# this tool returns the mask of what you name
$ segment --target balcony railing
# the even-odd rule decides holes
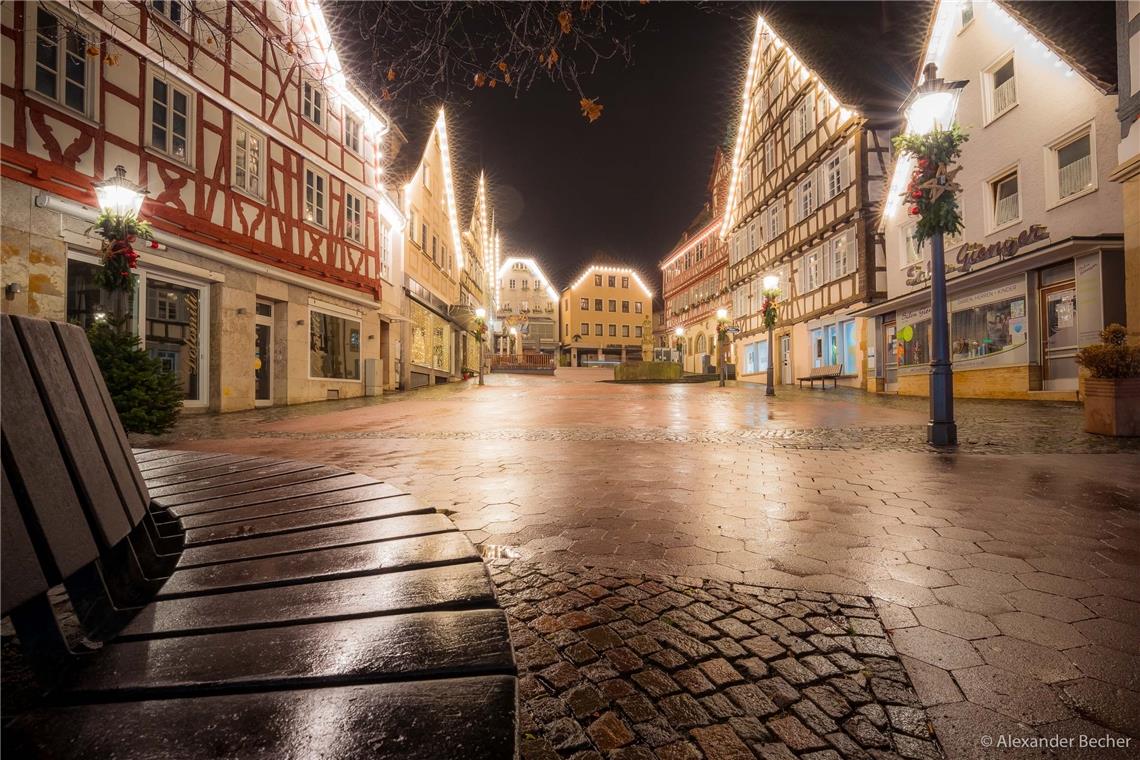
[[[993,105],[993,117],[999,115],[1013,106],[1016,102],[1016,79],[1011,77],[1000,85],[994,88],[992,101]]]
[[[1091,157],[1087,155],[1069,164],[1059,168],[1059,198],[1065,198],[1084,190],[1091,185]]]

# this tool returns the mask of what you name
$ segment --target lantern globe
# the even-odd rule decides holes
[[[767,291],[772,291],[778,289],[779,283],[779,277],[774,275],[768,275],[763,278],[763,288]]]
[[[129,216],[137,216],[147,193],[140,187],[126,178],[126,170],[121,164],[115,167],[114,176],[93,184],[100,210],[105,214],[122,217]]]

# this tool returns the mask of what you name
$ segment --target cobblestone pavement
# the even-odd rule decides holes
[[[487,384],[436,388],[390,399],[322,404],[186,420],[167,443],[181,447],[277,455],[329,462],[392,481],[446,510],[473,541],[530,562],[562,567],[593,566],[631,574],[652,574],[871,598],[949,757],[1127,757],[1137,749],[1017,750],[982,746],[985,739],[1140,733],[1140,444],[1081,433],[1079,406],[1015,402],[956,402],[963,445],[955,452],[934,452],[922,443],[926,412],[924,400],[780,388],[775,399],[765,399],[762,388],[703,385],[619,385],[562,379],[491,376]]]
[[[520,672],[522,760],[545,760],[563,757],[661,760],[751,758],[827,758],[936,760],[941,757],[923,708],[869,601],[862,597],[766,589],[691,578],[621,576],[597,570],[498,562],[493,563],[493,577],[508,614]]]

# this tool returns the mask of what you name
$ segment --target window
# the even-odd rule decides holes
[[[960,0],[959,10],[960,16],[960,28],[963,29],[971,23],[974,17],[974,9],[972,0]]]
[[[1091,138],[1091,127],[1085,125],[1075,135],[1070,134],[1048,148],[1046,158],[1048,204],[1052,206],[1068,199],[1074,198],[1096,189],[1094,168],[1095,162],[1093,142]]]
[[[321,226],[326,226],[326,178],[312,169],[305,169],[305,192],[304,205],[306,221]]]
[[[854,263],[855,233],[854,229],[850,229],[843,233],[831,239],[828,244],[830,255],[829,264],[831,281],[844,276],[854,270]]]
[[[256,197],[261,197],[262,189],[262,172],[264,149],[264,137],[241,124],[235,121],[233,125],[234,141],[233,155],[234,159],[234,168],[233,183],[236,188]]]
[[[639,301],[634,303],[634,309],[636,314],[640,314],[643,313],[643,303]]]
[[[816,127],[815,106],[814,97],[809,93],[795,108],[792,114],[791,137],[792,144],[796,145],[807,137]]]
[[[621,279],[621,288],[629,288],[629,277],[623,276]],[[698,261],[700,258],[699,253],[698,255]]]
[[[516,280],[512,278],[509,282],[509,288],[513,290],[514,289],[516,289]]]
[[[380,276],[385,279],[390,279],[392,263],[391,228],[386,222],[381,219],[380,224]]]
[[[622,325],[622,337],[626,338],[630,337],[630,325]]]
[[[34,63],[34,87],[36,92],[84,115],[89,115],[91,99],[89,95],[89,72],[83,36],[76,29],[68,29],[52,14],[37,5]]]
[[[986,108],[987,123],[994,120],[1017,105],[1017,98],[1014,61],[1013,55],[1010,54],[984,74],[984,79],[986,83]]]
[[[180,29],[185,29],[189,20],[184,3],[179,0],[151,0],[150,5],[153,11],[158,15],[169,21]]]
[[[897,330],[896,335],[900,349],[897,349],[899,354],[898,361],[899,366],[911,366],[927,364],[930,362],[931,328],[931,319],[928,317],[910,324],[906,324]]]
[[[602,276],[600,275],[595,275],[594,280],[595,287],[596,286],[601,286],[602,284]]]
[[[776,169],[776,145],[774,137],[769,137],[764,144],[764,165],[765,175],[769,174]]]
[[[420,229],[420,247],[424,250],[425,254],[427,250],[428,228],[426,222],[421,222]]]
[[[786,228],[786,222],[783,205],[780,201],[776,201],[763,212],[767,221],[765,225],[767,232],[766,240],[771,241],[784,232]]]
[[[912,222],[902,227],[900,231],[902,238],[902,249],[904,252],[904,266],[908,266],[922,262],[924,258],[924,254],[918,243],[916,238],[917,222]]]
[[[151,77],[151,127],[150,146],[180,161],[189,162],[189,143],[190,97],[187,92],[158,77]]]
[[[305,80],[302,84],[302,113],[304,117],[317,126],[323,126],[325,110],[324,92],[313,81]]]
[[[603,299],[594,299],[594,311],[603,311]]]
[[[358,155],[362,155],[362,128],[360,120],[346,112],[344,120],[344,127],[345,133],[344,137],[345,147]]]
[[[407,227],[409,240],[416,243],[416,237],[415,233],[417,229],[416,220],[416,213],[414,209],[410,209],[409,212],[408,223]]]
[[[438,240],[437,236],[433,234],[431,237],[431,251],[433,263],[440,266],[439,251]],[[513,286],[513,280],[512,282],[512,288]]]
[[[580,326],[581,327],[580,334],[583,336],[589,336],[590,332],[589,323],[582,322]]]
[[[635,326],[635,337],[640,338],[644,337],[643,336],[643,330],[642,326]]]
[[[603,325],[599,323],[595,323],[594,328],[595,326],[594,334],[597,336],[604,336]]]
[[[616,300],[610,299],[608,302],[608,310],[611,312],[616,312],[617,310],[616,304],[617,304]]]
[[[847,156],[847,148],[845,146],[829,157],[824,166],[825,185],[824,189],[826,194],[825,199],[830,199],[840,194],[850,183]]]
[[[362,201],[360,197],[350,192],[346,192],[344,201],[345,211],[345,229],[344,233],[346,238],[358,243],[362,243],[364,238],[364,232],[362,220]]]
[[[1016,170],[989,183],[990,200],[992,211],[992,231],[996,230],[1014,223],[1020,219],[1020,211],[1018,185],[1018,174]]]
[[[430,169],[430,165],[424,162],[421,172],[422,184],[424,188],[429,190],[431,189],[430,178],[431,173]]]
[[[609,337],[616,337],[617,335],[616,328],[616,324],[609,324]]]
[[[856,324],[854,320],[848,320],[839,323],[842,345],[842,359],[843,375],[857,375],[858,344],[856,330]]]
[[[797,221],[802,221],[812,214],[816,208],[815,193],[815,176],[813,172],[798,185],[796,192],[797,202]]]
[[[616,277],[611,274],[608,278],[608,287],[612,288],[616,286]]]
[[[1010,299],[953,312],[951,318],[951,351],[953,360],[971,359],[1002,351],[1025,342],[1025,299],[1019,296]]]
[[[623,313],[629,313],[630,309],[630,302],[626,300],[622,301],[621,309]]]
[[[145,348],[151,357],[159,359],[167,371],[175,374],[183,391],[183,399],[190,401],[203,400],[202,389],[203,348],[202,321],[202,288],[157,279],[147,275],[146,280],[146,303]]]
[[[360,349],[361,325],[359,321],[313,310],[310,314],[310,377],[317,378],[360,380],[361,353]]]
[[[589,310],[589,298],[580,298],[580,310]]]

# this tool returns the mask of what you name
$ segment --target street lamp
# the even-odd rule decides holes
[[[101,213],[91,229],[103,239],[100,255],[100,268],[96,271],[95,282],[110,295],[113,318],[118,329],[126,329],[127,298],[135,290],[135,280],[132,270],[136,269],[139,256],[132,245],[137,239],[150,240],[152,236],[149,225],[138,217],[146,192],[143,188],[127,179],[125,167],[117,164],[112,176],[92,184]]]
[[[719,386],[724,387],[726,383],[726,374],[727,374],[725,345],[727,341],[727,334],[728,312],[726,308],[722,307],[716,310],[717,328],[718,358]]]
[[[777,316],[777,309],[776,302],[780,295],[779,286],[779,276],[771,275],[763,277],[763,317],[768,333],[768,351],[766,396],[775,396],[774,383],[774,327]]]
[[[930,420],[928,426],[928,443],[941,446],[957,444],[957,432],[953,408],[953,379],[949,345],[944,240],[942,229],[937,229],[931,237],[931,288],[932,350],[930,384]],[[924,80],[907,99],[903,106],[906,115],[908,132],[927,136],[952,125],[958,100],[966,81],[947,82],[937,76],[937,66],[929,62],[923,72]],[[950,186],[950,177],[942,175],[940,184]]]
[[[121,165],[117,165],[114,170],[114,176],[93,184],[100,210],[108,216],[125,217],[138,215],[147,192],[142,188],[126,178],[126,169]]]
[[[677,326],[674,331],[674,335],[676,336],[676,342],[679,360],[682,370],[682,375],[684,372],[684,359],[683,355],[684,341],[684,326]]]
[[[479,341],[479,366],[478,385],[484,386],[484,337],[486,330],[485,320],[486,312],[485,308],[479,307],[475,311],[477,330]]]

